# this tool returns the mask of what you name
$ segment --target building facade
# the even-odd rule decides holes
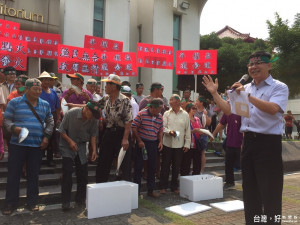
[[[17,22],[21,24],[20,29],[33,31],[55,33],[61,34],[61,44],[70,45],[80,47],[84,47],[84,35],[91,35],[121,41],[123,42],[123,51],[136,52],[136,43],[139,42],[162,45],[174,46],[174,53],[177,50],[192,50],[199,49],[199,36],[200,18],[202,10],[207,0],[83,0],[4,0],[0,0],[0,18]],[[122,80],[129,80],[133,85],[138,82],[143,82],[147,91],[152,82],[161,82],[165,87],[164,95],[170,97],[172,93],[177,91],[177,86],[178,78],[174,70],[155,69],[147,68],[138,68],[138,77],[123,77]],[[38,76],[39,72],[44,70],[57,72],[57,60],[33,58],[28,58],[28,74],[33,77]],[[64,75],[58,74],[64,84],[69,82]]]

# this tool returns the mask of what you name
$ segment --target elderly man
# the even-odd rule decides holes
[[[138,114],[135,118],[132,124],[132,131],[136,138],[137,142],[137,147],[135,151],[134,163],[134,182],[141,185],[141,179],[143,166],[143,162],[147,159],[147,165],[148,171],[147,180],[148,196],[153,197],[158,197],[159,194],[153,191],[155,186],[155,179],[156,163],[158,151],[162,150],[163,123],[162,117],[160,113],[163,106],[162,100],[158,98],[153,98],[148,104],[148,108],[141,111]]]
[[[4,98],[7,104],[7,99],[10,93],[16,90],[15,85],[14,87],[17,72],[16,72],[15,68],[11,67],[6,67],[5,69],[4,67],[3,73],[4,73],[6,77],[6,81],[1,85],[3,90]]]
[[[53,116],[54,120],[55,126],[53,130],[52,136],[50,140],[49,145],[46,150],[47,152],[47,166],[51,167],[55,166],[54,162],[53,161],[53,154],[58,154],[59,151],[57,138],[56,127],[58,125],[58,121],[60,121],[60,116],[61,106],[60,101],[57,95],[55,90],[52,89],[52,83],[54,79],[48,72],[44,71],[38,78],[42,83],[42,92],[40,96],[40,98],[48,102],[51,108],[51,112]]]
[[[83,88],[84,83],[84,79],[82,75],[79,73],[76,73],[72,74],[68,74],[67,77],[71,79],[71,88],[68,89],[64,91],[60,98],[62,99],[63,98],[65,99],[67,103],[81,104],[85,104],[91,99],[92,101],[93,97],[92,94],[87,90]]]
[[[66,113],[60,126],[59,129],[61,136],[59,145],[63,159],[62,160],[62,168],[63,172],[62,181],[62,209],[65,211],[71,209],[70,203],[71,197],[73,164],[75,164],[77,181],[77,190],[75,200],[77,204],[81,205],[85,203],[86,195],[86,186],[88,182],[88,169],[87,165],[88,161],[86,153],[86,143],[90,141],[92,150],[91,157],[92,161],[96,160],[97,156],[96,149],[96,141],[98,125],[98,120],[101,112],[100,108],[96,102],[90,100],[85,106],[80,108],[78,107],[72,109]]]
[[[125,151],[129,148],[129,143],[128,139],[130,132],[130,128],[132,120],[132,107],[130,103],[130,99],[124,95],[120,93],[121,85],[121,81],[119,75],[110,74],[107,78],[102,80],[102,82],[106,82],[105,91],[108,96],[107,100],[105,104],[104,111],[106,127],[101,146],[99,154],[99,159],[96,171],[96,182],[99,183],[108,181],[110,171],[114,157],[118,155],[122,146]],[[124,171],[130,171],[129,167],[131,166],[130,161],[130,157],[125,156],[121,168],[123,173],[122,178],[126,180],[130,179],[130,173]]]
[[[19,189],[20,177],[24,163],[25,161],[27,165],[27,206],[30,211],[38,211],[37,201],[39,192],[38,187],[38,177],[42,156],[41,150],[47,147],[49,140],[51,136],[54,124],[53,117],[51,113],[51,109],[49,103],[39,98],[42,91],[41,82],[37,79],[28,79],[25,84],[26,88],[26,93],[21,97],[12,99],[7,106],[4,116],[4,124],[8,130],[12,131],[12,136],[9,147],[8,170],[8,174],[7,178],[5,206],[2,212],[5,215],[11,215],[16,208],[19,197]],[[27,138],[21,142],[19,142],[20,135],[22,128],[27,128],[29,132]]]
[[[160,178],[160,183],[161,193],[166,193],[166,189],[168,188],[168,181],[170,170],[170,166],[172,165],[171,191],[179,194],[178,185],[178,177],[183,156],[183,153],[188,151],[190,147],[191,141],[190,121],[188,113],[180,107],[181,103],[180,97],[175,93],[170,99],[170,103],[171,109],[165,112],[163,117],[164,127],[164,132],[163,143],[164,147],[162,153],[162,162]]]
[[[96,93],[97,83],[98,82],[94,79],[90,79],[87,81],[86,88],[91,94],[92,94],[93,98],[94,101],[98,101],[102,99],[102,97]]]
[[[282,161],[282,145],[281,136],[283,128],[282,120],[284,111],[287,105],[289,91],[287,85],[277,80],[273,79],[269,73],[271,68],[271,55],[263,50],[250,55],[249,60],[248,69],[249,75],[253,78],[252,82],[244,86],[238,82],[232,85],[232,88],[236,88],[237,93],[244,91],[248,94],[250,117],[242,117],[240,131],[244,133],[244,137],[241,155],[241,161],[243,180],[243,196],[246,224],[254,224],[257,215],[266,215],[268,224],[274,223],[282,213],[283,166]],[[218,85],[218,80],[213,81],[211,77],[204,77],[203,84],[212,95],[216,103],[228,116],[231,112],[231,106],[217,93]],[[280,224],[280,221],[275,224]]]

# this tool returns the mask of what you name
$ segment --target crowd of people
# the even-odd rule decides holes
[[[4,113],[3,132],[0,128],[0,159],[3,158],[4,146],[8,144],[8,173],[4,214],[9,215],[14,211],[18,202],[20,177],[23,171],[27,178],[27,207],[32,211],[37,211],[38,187],[38,175],[43,154],[46,154],[48,166],[54,166],[53,157],[62,157],[62,210],[71,210],[72,172],[75,164],[77,183],[76,204],[85,204],[86,188],[88,181],[88,163],[96,163],[96,183],[108,182],[112,168],[116,168],[115,160],[121,150],[126,152],[117,179],[132,181],[140,185],[143,177],[147,182],[148,196],[156,198],[170,190],[175,193],[179,193],[178,176],[198,175],[204,172],[206,160],[205,153],[209,139],[200,129],[208,129],[222,141],[222,131],[226,129],[225,150],[225,179],[224,190],[235,188],[234,171],[236,163],[242,162],[243,190],[246,223],[251,224],[255,215],[267,215],[271,217],[281,214],[281,203],[283,176],[281,152],[282,118],[288,100],[288,89],[286,85],[275,79],[269,74],[271,67],[271,55],[265,52],[256,52],[249,57],[248,72],[254,81],[244,86],[239,83],[232,84],[237,93],[247,91],[250,104],[250,118],[232,114],[226,93],[218,94],[218,80],[213,81],[210,76],[203,77],[203,84],[212,97],[211,101],[200,94],[195,101],[191,101],[191,90],[187,89],[183,91],[183,97],[173,93],[169,100],[163,95],[164,86],[157,82],[151,84],[149,96],[143,95],[144,86],[141,82],[136,84],[136,93],[132,92],[130,82],[121,80],[118,75],[112,74],[101,80],[105,85],[105,97],[100,94],[97,81],[93,79],[89,79],[84,90],[84,78],[80,73],[68,74],[72,86],[62,92],[61,85],[56,85],[57,77],[52,73],[44,72],[37,78],[29,78],[24,75],[16,76],[16,70],[11,67],[3,69],[7,80],[1,85],[0,92],[1,96],[0,101]],[[27,137],[20,143],[23,127],[30,131]],[[159,192],[155,191],[155,178],[159,179]],[[69,110],[62,110],[63,101]],[[170,168],[172,172],[169,183]],[[2,135],[6,141],[4,144]]]

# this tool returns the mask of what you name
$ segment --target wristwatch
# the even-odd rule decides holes
[[[250,92],[249,94],[248,92],[248,99],[251,95]]]

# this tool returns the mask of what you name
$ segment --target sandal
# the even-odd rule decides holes
[[[2,211],[2,214],[5,215],[11,215],[14,211],[15,209],[16,208],[11,205],[7,205]]]
[[[39,206],[37,205],[29,205],[31,206],[27,206],[28,210],[34,212],[39,211]]]

